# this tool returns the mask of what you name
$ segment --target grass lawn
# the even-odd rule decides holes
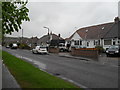
[[[20,84],[21,88],[78,88],[78,87],[72,84],[57,77],[51,75],[47,73],[40,70],[29,63],[22,60],[4,51],[3,50],[2,55],[3,61],[4,63],[8,68],[11,73],[15,78],[19,84]]]

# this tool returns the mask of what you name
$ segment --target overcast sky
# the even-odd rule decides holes
[[[22,27],[24,31],[24,37],[31,37],[33,36],[42,37],[42,36],[47,34],[47,29],[42,27],[47,26],[50,30],[51,31],[56,34],[61,34],[62,37],[65,38],[69,37],[72,34],[78,29],[84,27],[89,26],[106,23],[110,22],[114,22],[113,21],[116,16],[118,16],[118,2],[29,2],[27,5],[28,8],[30,12],[29,11],[30,22],[24,22],[22,26]],[[21,29],[19,32],[15,32],[11,35],[14,36],[20,37],[21,35]]]

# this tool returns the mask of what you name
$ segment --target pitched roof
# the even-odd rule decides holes
[[[82,28],[76,31],[80,36],[81,38],[86,39],[99,39],[104,37],[106,33],[110,30],[111,26],[112,28],[114,24],[113,22],[109,23],[108,23],[97,25],[92,26],[88,27]],[[87,31],[86,32],[86,30],[87,30]]]
[[[49,35],[45,35],[39,39],[38,42],[39,43],[45,43],[50,40],[50,36]],[[57,34],[52,34],[52,40],[58,40],[59,38],[59,36],[55,35]],[[64,39],[62,38],[60,36],[60,39]]]
[[[116,38],[116,37],[120,38],[120,21],[116,23],[114,23],[114,24],[110,29],[103,37],[104,38]]]

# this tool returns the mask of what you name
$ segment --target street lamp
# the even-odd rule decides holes
[[[44,28],[48,29],[48,41],[45,43],[49,43],[50,41],[50,37],[49,32],[49,28],[44,26],[43,28]]]
[[[49,28],[47,27],[42,27],[48,29],[48,36],[49,34]]]

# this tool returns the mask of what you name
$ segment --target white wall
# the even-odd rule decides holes
[[[82,46],[85,47],[90,48],[94,48],[95,47],[94,42],[94,40],[92,39],[88,40],[86,40],[82,41]],[[87,46],[87,42],[89,42],[89,46]]]
[[[77,32],[76,32],[71,39],[71,40],[75,39],[73,40],[78,40],[82,39]]]
[[[78,34],[77,32],[76,32],[71,39],[71,46],[74,46],[74,41],[77,40],[82,40],[82,45],[80,46],[85,47],[87,46],[87,48],[94,48],[95,47],[94,42],[94,40],[87,40],[87,41],[82,39]],[[89,46],[88,47],[86,42],[89,42]],[[73,41],[72,42],[72,40],[73,40]]]
[[[87,40],[84,40],[79,36],[77,32],[73,35],[73,36],[70,41],[71,41],[71,46],[74,46],[74,41],[77,40],[82,40],[82,45],[80,46],[85,47],[87,46],[87,48],[93,48],[97,45],[94,45],[94,39],[90,39],[86,41]],[[110,45],[104,45],[104,39],[100,39],[100,46],[103,46],[104,49],[109,48]],[[117,45],[118,43],[118,38],[114,39],[114,40],[116,43]],[[88,47],[86,42],[89,42],[89,46]],[[113,38],[111,44],[112,45],[113,45]],[[96,38],[96,40],[97,40],[97,39]],[[120,42],[120,39],[119,40]]]
[[[71,41],[71,46],[74,46],[74,40],[78,40],[82,39],[77,32],[73,35],[73,36],[70,41]]]
[[[94,40],[89,40],[89,44],[88,48],[94,48],[95,47],[94,42]]]

